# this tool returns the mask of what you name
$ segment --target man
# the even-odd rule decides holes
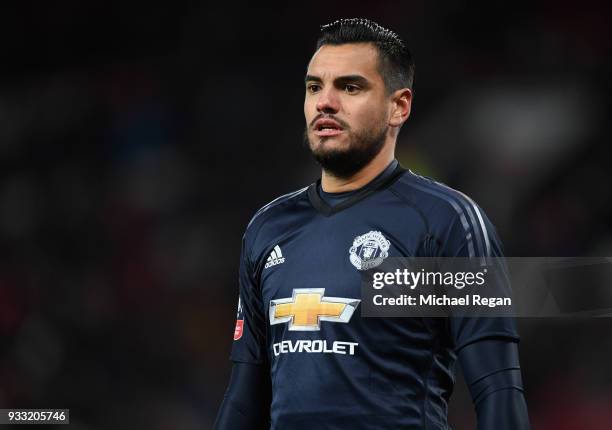
[[[517,351],[518,336],[512,318],[361,318],[358,310],[362,273],[387,257],[493,257],[502,255],[500,240],[482,210],[463,194],[401,168],[393,157],[398,133],[410,114],[414,66],[411,54],[396,34],[367,19],[344,19],[325,26],[307,70],[304,110],[307,125],[305,136],[312,153],[322,168],[321,179],[307,188],[279,197],[255,213],[244,234],[240,267],[238,315],[231,358],[234,362],[230,382],[215,425],[216,429],[447,429],[447,405],[454,383],[454,362],[460,361],[476,407],[479,429],[529,429]]]

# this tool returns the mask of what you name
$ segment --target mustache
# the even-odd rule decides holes
[[[313,128],[315,122],[320,119],[330,119],[336,121],[342,128],[346,130],[350,129],[350,126],[345,122],[337,118],[333,115],[329,114],[318,114],[310,123],[308,127]]]

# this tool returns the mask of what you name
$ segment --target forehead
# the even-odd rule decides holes
[[[323,45],[313,56],[308,66],[308,74],[319,77],[323,79],[332,79],[337,76],[354,75],[360,75],[372,81],[382,81],[378,68],[378,50],[372,43],[356,43],[354,44],[330,45]]]

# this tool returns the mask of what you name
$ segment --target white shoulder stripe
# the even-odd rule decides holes
[[[477,216],[482,230],[482,234],[484,238],[486,250],[486,256],[491,256],[491,249],[490,245],[489,234],[483,219],[481,212],[479,208],[472,199],[468,196],[459,191],[457,191],[470,203]]]
[[[465,194],[446,185],[432,180],[426,180],[429,182],[419,184],[409,183],[413,187],[437,196],[447,201],[455,210],[458,214],[465,231],[466,235],[469,256],[474,256],[474,238],[482,255],[486,257],[491,255],[491,248],[489,234],[481,212],[475,202]],[[415,176],[424,180],[427,179],[410,172]],[[470,230],[474,231],[474,235],[470,234]],[[435,188],[436,184],[440,188]],[[469,217],[469,223],[466,217]]]
[[[420,184],[415,184],[409,183],[410,186],[424,192],[440,198],[450,204],[458,215],[466,235],[466,240],[468,247],[468,256],[473,257],[476,255],[474,247],[474,239],[470,231],[475,229],[471,229],[465,214],[465,210],[449,195],[445,194],[431,186],[428,188]]]
[[[261,215],[269,209],[275,205],[275,203],[281,203],[280,200],[283,199],[288,199],[298,195],[306,190],[307,190],[308,186],[299,190],[289,193],[282,195],[268,203],[257,211],[249,223],[248,222],[247,229],[248,229],[255,219]]]
[[[458,194],[463,197],[466,201],[466,207],[474,225],[475,232],[479,232],[484,242],[484,248],[485,256],[490,256],[491,251],[490,246],[489,234],[485,224],[480,210],[474,201],[468,196],[460,191],[454,189],[442,183],[437,183],[445,188]],[[476,221],[473,217],[470,209],[474,211],[478,219],[478,223],[480,227],[480,233],[477,227]]]

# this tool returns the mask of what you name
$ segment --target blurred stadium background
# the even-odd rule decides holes
[[[464,191],[481,204],[497,227],[509,256],[612,256],[610,139],[611,47],[609,10],[604,3],[553,1],[498,4],[494,2],[338,2],[266,5],[229,2],[130,3],[68,1],[5,5],[0,8],[0,158],[2,167],[0,193],[0,407],[71,408],[72,429],[210,429],[227,381],[237,293],[236,275],[242,232],[253,213],[271,199],[312,182],[320,173],[303,146],[303,77],[320,25],[340,17],[366,16],[401,33],[416,56],[417,70],[413,112],[400,137],[398,156],[403,165]],[[521,320],[523,373],[532,422],[536,430],[612,429],[612,319]],[[460,380],[451,404],[451,421],[456,429],[473,428],[474,416],[468,393]]]

